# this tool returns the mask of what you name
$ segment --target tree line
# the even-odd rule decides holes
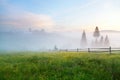
[[[98,27],[96,25],[95,31],[93,33],[94,41],[93,39],[90,46],[93,47],[109,47],[110,45],[109,39],[107,34],[104,38],[103,35],[101,35]],[[81,44],[80,44],[82,48],[87,47],[88,44],[87,39],[87,38],[86,34],[85,29],[82,34],[81,40]]]

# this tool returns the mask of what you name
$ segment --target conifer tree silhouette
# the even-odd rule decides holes
[[[86,47],[87,45],[87,40],[85,31],[83,31],[81,41],[81,47]]]

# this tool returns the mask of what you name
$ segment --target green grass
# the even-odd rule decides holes
[[[82,52],[76,53],[78,52],[51,52],[47,53],[37,52],[16,52],[6,53],[2,52],[4,53],[0,53],[0,80],[120,80],[120,54],[114,54],[108,55],[110,54],[106,54],[100,53],[102,54],[95,54]]]

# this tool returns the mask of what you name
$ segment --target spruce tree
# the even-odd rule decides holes
[[[95,46],[98,47],[98,43],[99,44],[97,39],[100,35],[100,32],[98,27],[96,26],[95,30],[93,34],[93,35],[95,38]]]
[[[103,38],[104,40],[103,36],[101,36],[99,44],[100,47],[103,47]]]
[[[56,51],[58,50],[58,49],[56,45],[54,47],[55,52]]]
[[[100,36],[100,32],[98,27],[96,26],[93,36],[96,38],[98,38]]]
[[[85,31],[83,31],[81,41],[81,47],[86,47],[87,45],[87,40]]]
[[[104,44],[105,47],[109,47],[110,45],[108,36],[106,35],[105,39]]]

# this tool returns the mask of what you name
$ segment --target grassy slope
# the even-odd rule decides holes
[[[83,53],[71,52],[47,53],[48,54],[42,53],[41,54],[38,52],[21,52],[19,53],[15,53],[9,54],[1,53],[0,56],[0,80],[120,80],[120,54],[111,54],[113,55],[105,54],[91,54]]]

